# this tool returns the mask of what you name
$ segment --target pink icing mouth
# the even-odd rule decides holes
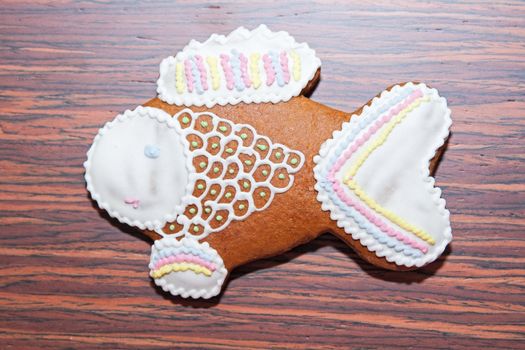
[[[132,205],[132,207],[137,210],[140,204],[140,200],[133,198],[125,198],[124,201],[124,203]]]

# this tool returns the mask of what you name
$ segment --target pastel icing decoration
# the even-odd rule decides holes
[[[192,41],[180,52],[163,60],[160,66],[160,76],[157,82],[157,92],[160,99],[168,103],[183,106],[208,106],[244,103],[283,102],[299,94],[314,77],[321,64],[314,51],[305,43],[297,43],[294,38],[284,31],[272,32],[264,24],[251,31],[241,26],[226,36],[214,34],[204,42]]]
[[[150,269],[150,275],[154,280],[155,284],[161,287],[165,291],[175,295],[179,295],[185,298],[189,297],[194,298],[209,298],[219,293],[227,273],[221,258],[213,248],[211,248],[207,242],[201,243],[194,239],[185,237],[180,240],[175,239],[172,235],[156,241],[153,245],[149,267]]]
[[[437,91],[422,84],[409,83],[384,92],[369,105],[364,107],[360,115],[354,115],[349,122],[343,124],[342,130],[334,132],[333,137],[323,144],[318,156],[314,157],[317,198],[322,204],[322,209],[330,212],[331,218],[350,235],[378,256],[399,265],[419,267],[434,261],[443,251],[452,238],[449,214],[439,188],[434,187],[434,180],[429,173],[429,163],[448,136],[451,123],[450,114],[445,99],[439,96]]]

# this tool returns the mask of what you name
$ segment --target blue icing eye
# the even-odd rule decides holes
[[[159,157],[160,153],[160,149],[156,146],[152,145],[146,145],[144,148],[144,154],[146,157],[154,159]]]

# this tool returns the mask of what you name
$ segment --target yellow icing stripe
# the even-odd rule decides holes
[[[384,143],[393,130],[410,112],[416,108],[423,102],[428,102],[430,97],[426,96],[415,101],[410,105],[399,113],[387,126],[382,132],[361,155],[354,165],[346,174],[344,182],[367,206],[385,217],[390,221],[400,227],[412,233],[423,240],[433,245],[435,244],[435,240],[427,233],[421,229],[409,223],[394,213],[383,207],[365,193],[353,178],[357,172],[372,152]]]
[[[218,60],[217,57],[212,56],[208,56],[206,60],[210,68],[210,73],[212,81],[212,87],[214,90],[218,90],[220,86],[220,76],[218,72],[217,65]]]
[[[183,263],[174,263],[165,265],[158,269],[150,273],[151,277],[155,278],[159,278],[163,276],[172,272],[177,272],[192,271],[197,274],[201,273],[208,277],[212,275],[212,272],[208,268],[192,263],[181,262]]]
[[[185,86],[184,80],[183,77],[184,70],[182,62],[177,62],[176,67],[176,88],[178,93],[181,94],[184,92]]]
[[[298,55],[296,51],[292,50],[290,53],[291,58],[293,62],[293,65],[292,74],[295,81],[299,81],[301,77],[301,59],[299,55]]]
[[[260,54],[256,53],[252,53],[250,56],[250,63],[249,67],[250,73],[250,77],[254,88],[257,89],[261,84],[261,82],[259,74],[259,64]]]

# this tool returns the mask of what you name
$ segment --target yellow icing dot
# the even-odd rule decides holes
[[[220,76],[218,72],[217,66],[218,58],[213,56],[209,56],[205,59],[208,64],[210,70],[210,74],[212,82],[212,86],[213,90],[218,90],[220,86]]]
[[[184,78],[183,79],[184,74],[184,70],[182,62],[177,62],[176,67],[176,75],[175,73],[176,79],[176,87],[177,93],[182,94],[184,91],[185,87]]]
[[[252,53],[250,56],[250,63],[249,67],[250,73],[250,77],[254,88],[257,89],[261,86],[261,82],[259,74],[259,64],[260,54],[258,53]]]
[[[295,50],[291,50],[290,54],[293,64],[292,74],[295,81],[299,81],[301,77],[301,59],[300,57]]]

